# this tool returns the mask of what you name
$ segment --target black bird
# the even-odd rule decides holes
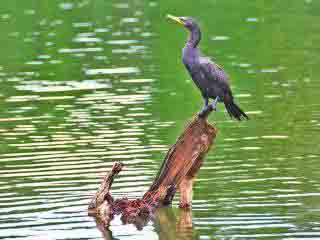
[[[182,61],[192,78],[194,82],[200,90],[204,101],[204,107],[199,114],[201,117],[205,113],[209,106],[209,99],[215,99],[211,105],[215,111],[218,102],[223,102],[231,118],[234,118],[240,121],[244,118],[249,119],[247,115],[235,104],[231,89],[230,89],[228,76],[220,66],[208,58],[201,55],[201,53],[198,47],[201,37],[201,32],[199,27],[195,20],[190,17],[176,17],[171,15],[167,15],[168,18],[184,26],[190,32],[188,41],[183,49]]]

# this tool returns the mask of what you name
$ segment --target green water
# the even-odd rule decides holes
[[[204,0],[189,2],[179,0],[171,1],[116,1],[88,0],[72,1],[2,0],[0,14],[1,35],[0,78],[0,239],[111,239],[293,239],[320,238],[320,130],[320,103],[319,99],[320,75],[320,51],[317,45],[319,38],[320,5],[315,1],[241,1]],[[177,198],[171,208],[160,209],[155,218],[141,231],[130,225],[123,225],[118,217],[113,220],[109,229],[104,231],[99,230],[94,219],[87,216],[87,206],[91,196],[97,188],[102,174],[109,169],[114,161],[123,161],[127,166],[113,185],[113,196],[139,197],[147,190],[154,177],[169,146],[173,143],[188,121],[202,107],[202,100],[180,61],[181,51],[187,36],[183,28],[165,21],[166,13],[194,16],[199,20],[203,33],[201,48],[205,54],[213,57],[231,76],[233,89],[237,102],[250,115],[251,121],[238,123],[230,120],[222,105],[208,120],[219,128],[219,135],[200,172],[195,186],[192,212],[177,209]]]

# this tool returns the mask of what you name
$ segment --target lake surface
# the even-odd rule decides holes
[[[140,0],[124,1],[83,0],[77,1],[46,1],[28,0],[22,1],[2,0],[0,14],[1,35],[0,80],[0,239],[222,239],[320,239],[320,104],[319,95],[320,83],[319,16],[320,4],[315,1],[241,1],[203,0],[190,3],[182,0],[144,1]],[[108,230],[102,232],[97,228],[95,220],[87,215],[88,201],[99,185],[101,177],[112,165],[114,161],[123,161],[127,167],[115,181],[112,192],[115,197],[140,197],[149,187],[167,150],[191,118],[202,106],[202,100],[180,61],[181,52],[187,33],[180,27],[165,20],[167,14],[196,16],[203,29],[202,50],[225,68],[231,77],[233,90],[237,101],[250,117],[250,121],[240,123],[230,120],[222,105],[208,120],[220,129],[216,142],[199,173],[194,190],[194,199],[192,211],[179,210],[176,197],[172,208],[159,209],[155,219],[140,231],[131,225],[123,225],[116,217]]]

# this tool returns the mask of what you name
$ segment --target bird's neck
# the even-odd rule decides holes
[[[189,35],[189,38],[186,44],[187,48],[188,47],[196,48],[198,45],[201,39],[201,32],[199,28],[196,28],[192,29]]]

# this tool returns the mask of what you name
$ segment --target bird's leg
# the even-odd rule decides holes
[[[217,111],[217,105],[219,100],[219,96],[218,95],[212,103],[211,106],[214,111]]]
[[[200,111],[203,112],[204,112],[208,110],[209,104],[209,98],[205,96],[204,99],[204,106],[202,110]]]
[[[209,99],[210,98],[206,97],[204,99],[204,108],[208,106],[209,104]]]
[[[198,115],[201,117],[205,116],[203,115],[208,111],[209,103],[209,98],[208,97],[204,97],[204,105],[202,109],[199,113]]]

